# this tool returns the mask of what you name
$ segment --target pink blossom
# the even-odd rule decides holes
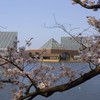
[[[41,89],[45,88],[45,84],[42,82],[38,84],[38,87]]]

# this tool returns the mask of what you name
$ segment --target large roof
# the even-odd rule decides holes
[[[42,49],[65,49],[60,45],[62,44],[60,44],[55,40],[52,38],[46,42],[42,47],[39,48]]]
[[[14,40],[17,40],[17,32],[0,32],[0,49],[4,49],[11,45],[15,42],[17,42]]]
[[[61,37],[61,43],[62,47],[63,47],[68,50],[80,50],[81,46],[76,40],[70,37]],[[86,44],[86,37],[82,37],[83,39],[82,40],[78,37],[75,39],[80,40],[81,40],[83,44],[87,45]]]

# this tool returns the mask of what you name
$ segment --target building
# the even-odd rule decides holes
[[[4,51],[6,51],[7,47],[12,45],[15,44],[17,45],[17,32],[0,32],[0,54],[3,56],[5,56]]]
[[[60,44],[55,40],[52,38],[48,41],[42,46],[38,49],[27,50],[32,54],[32,55],[37,54],[38,57],[39,55],[39,58],[46,61],[47,60],[52,60],[50,61],[55,60],[59,60],[57,61],[62,60],[71,60],[69,59],[74,58],[74,55],[78,55],[78,50],[68,50],[61,46],[61,44]]]
[[[61,37],[61,46],[64,47],[65,49],[67,49],[67,50],[78,50],[78,52],[80,52],[80,50],[82,49],[82,46],[81,43],[84,44],[86,47],[88,44],[87,44],[87,37],[75,37],[75,39],[71,37]],[[76,40],[75,40],[76,39]]]

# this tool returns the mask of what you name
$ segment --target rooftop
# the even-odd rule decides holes
[[[18,39],[16,39],[17,37],[17,32],[0,32],[0,48],[1,50],[6,48],[11,45],[15,42],[17,41],[14,41]]]
[[[42,47],[39,48],[41,49],[65,49],[60,45],[62,44],[60,44],[53,38],[52,38],[46,42]]]

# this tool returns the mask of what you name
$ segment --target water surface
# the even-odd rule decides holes
[[[42,96],[38,96],[33,99],[34,100],[100,100],[100,75],[98,75],[89,80],[69,90],[62,92],[57,92],[55,93],[51,96],[47,98],[46,98]],[[85,72],[88,72],[89,70],[88,64],[84,63],[66,63],[63,65],[67,66],[71,66],[72,69],[76,69],[81,70]],[[8,85],[4,90],[0,90],[0,100],[10,100],[11,96],[10,89],[11,85]],[[57,63],[46,63],[46,64],[55,66],[59,67],[59,64]],[[68,80],[62,80],[61,79],[62,83]]]

